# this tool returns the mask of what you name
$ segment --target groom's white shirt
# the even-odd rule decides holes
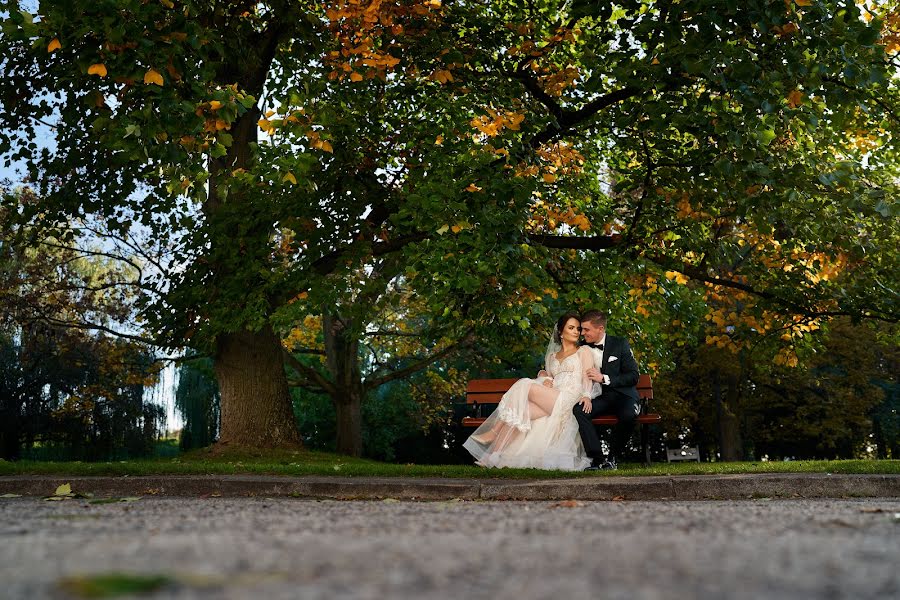
[[[604,351],[598,348],[590,348],[593,356],[593,364],[596,369],[601,370],[603,361]],[[601,383],[594,381],[592,384],[590,398],[594,399],[602,394],[602,387]],[[596,344],[605,346],[606,336],[605,332],[603,336]],[[610,382],[608,375],[603,374],[604,384],[608,385]]]

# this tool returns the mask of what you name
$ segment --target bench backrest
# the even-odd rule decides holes
[[[504,379],[477,379],[468,381],[466,396],[466,404],[476,403],[480,404],[489,403],[499,403],[503,395],[518,379],[512,378]],[[653,400],[652,377],[647,374],[640,374],[637,386],[638,394],[642,400]]]

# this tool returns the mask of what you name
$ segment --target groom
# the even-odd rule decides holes
[[[617,462],[634,430],[639,410],[639,397],[636,387],[639,376],[639,369],[626,338],[606,335],[606,314],[596,310],[588,310],[581,318],[582,334],[586,345],[592,348],[594,356],[594,368],[588,370],[586,374],[594,383],[591,399],[583,399],[572,409],[578,423],[583,444],[593,463],[586,470],[613,470],[617,468]],[[600,440],[592,419],[602,415],[614,415],[620,420],[614,429],[610,457],[604,457]]]

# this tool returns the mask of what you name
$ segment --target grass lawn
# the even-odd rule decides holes
[[[66,475],[73,476],[110,475],[114,476],[232,474],[256,474],[294,476],[312,475],[323,476],[372,477],[498,478],[511,479],[617,476],[683,475],[761,473],[900,474],[900,460],[859,460],[715,463],[657,463],[649,467],[638,464],[620,464],[618,471],[581,473],[527,469],[488,469],[467,465],[408,465],[385,463],[328,453],[308,451],[233,451],[219,456],[204,449],[187,453],[174,458],[162,458],[109,462],[0,461],[0,475]]]

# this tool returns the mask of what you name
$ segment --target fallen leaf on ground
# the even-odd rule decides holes
[[[566,500],[555,503],[553,506],[556,507],[568,508],[579,507],[583,506],[582,502],[575,500]]]

